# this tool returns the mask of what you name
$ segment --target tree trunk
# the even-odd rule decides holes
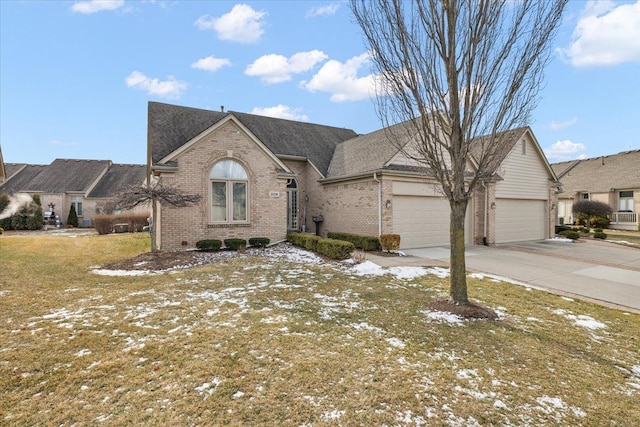
[[[152,207],[152,221],[150,229],[151,241],[151,251],[153,252],[157,252],[158,248],[157,247],[156,224],[157,220],[157,202],[154,200],[151,201]]]
[[[450,230],[450,297],[452,302],[456,304],[468,304],[466,276],[465,243],[465,218],[468,201],[465,199],[461,201],[451,201]]]

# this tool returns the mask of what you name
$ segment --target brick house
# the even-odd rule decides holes
[[[633,150],[612,155],[557,163],[551,165],[560,180],[563,191],[559,197],[558,206],[558,221],[562,224],[572,224],[574,220],[572,209],[573,203],[582,200],[591,200],[603,202],[611,206],[612,210],[610,229],[640,230],[640,150]]]
[[[39,195],[43,210],[48,212],[50,203],[55,205],[54,211],[60,218],[62,225],[66,225],[66,221],[72,204],[77,214],[80,226],[91,227],[95,216],[105,212],[105,207],[111,202],[111,198],[119,191],[131,185],[143,183],[146,178],[146,165],[136,165],[114,164],[108,160],[55,159],[50,165],[41,165],[10,163],[2,165],[6,173],[6,179],[0,183],[0,192],[9,194],[24,193],[31,195]],[[141,212],[149,212],[148,207],[141,207]]]
[[[325,234],[331,231],[373,235],[400,233],[402,248],[449,244],[449,204],[439,191],[439,186],[420,165],[410,160],[388,142],[385,129],[365,135],[358,135],[352,130],[233,112],[214,111],[150,102],[148,122],[148,170],[153,178],[178,187],[185,192],[202,196],[200,204],[185,208],[158,206],[155,220],[158,245],[163,249],[192,248],[199,239],[267,237],[273,242],[285,240],[287,232],[303,230]],[[552,237],[556,220],[557,180],[530,128],[526,127],[506,132],[499,137],[506,139],[509,149],[496,163],[496,173],[479,186],[468,207],[466,233],[468,244],[492,244]],[[324,219],[317,230],[313,218],[319,215]]]

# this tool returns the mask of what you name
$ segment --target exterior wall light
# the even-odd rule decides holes
[[[391,208],[391,200],[387,199],[389,200],[386,200],[385,205],[386,208],[389,209]]]

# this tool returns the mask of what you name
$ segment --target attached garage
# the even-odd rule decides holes
[[[496,243],[504,243],[533,240],[541,240],[547,238],[546,233],[548,217],[546,210],[546,200],[504,199],[496,198],[495,239]]]
[[[450,208],[447,199],[442,197],[407,195],[394,195],[393,200],[393,232],[401,235],[401,247],[406,249],[411,248],[446,245],[450,245]],[[468,243],[472,241],[472,234],[470,228],[470,209],[468,209],[467,216],[466,239]]]

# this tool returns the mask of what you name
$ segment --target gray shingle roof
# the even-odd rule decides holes
[[[373,171],[380,169],[396,155],[399,150],[395,145],[390,142],[387,130],[383,129],[368,134],[362,135],[339,144],[336,148],[328,172],[328,177],[339,177]]]
[[[56,159],[29,182],[24,191],[39,191],[50,194],[70,192],[85,192],[89,190],[91,185],[104,173],[111,164],[109,160],[85,160],[63,159]]]
[[[320,172],[326,175],[336,145],[357,135],[353,130],[302,122],[287,120],[236,112],[226,113],[192,108],[154,102],[149,102],[149,136],[152,149],[152,161],[155,165],[162,159],[231,113],[246,127],[275,155],[305,157],[318,168]]]
[[[118,164],[113,164],[87,196],[91,198],[107,198],[111,197],[133,185],[140,185],[146,180],[146,165]]]
[[[5,165],[7,172],[7,179],[4,183],[0,184],[0,193],[5,193],[12,194],[26,190],[32,180],[42,172],[47,166],[43,165],[32,165],[24,164],[6,163]]]
[[[584,191],[593,192],[608,192],[612,189],[627,189],[640,188],[640,150],[633,150],[612,155],[567,162],[556,163],[551,165],[558,176],[565,193],[572,193]]]

